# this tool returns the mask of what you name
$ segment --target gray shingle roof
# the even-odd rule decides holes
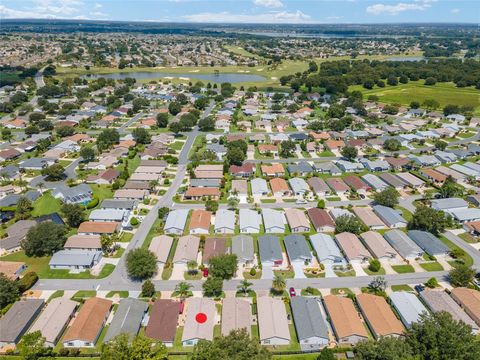
[[[40,299],[30,299],[26,300],[22,300],[15,302],[5,315],[0,320],[0,343],[18,343],[21,337],[27,330],[33,321],[40,312],[44,304],[44,301]]]
[[[238,260],[249,261],[254,261],[254,254],[253,237],[243,234],[232,237],[232,245],[231,252],[237,255]]]
[[[401,223],[407,224],[407,221],[396,210],[389,207],[384,206],[380,205],[374,205],[373,208],[374,212],[385,222],[387,226],[391,226],[396,224]]]
[[[287,253],[290,261],[301,260],[311,260],[312,258],[310,251],[305,238],[303,235],[294,234],[285,236],[284,241]]]
[[[419,247],[430,255],[436,256],[437,255],[442,255],[447,253],[450,251],[448,247],[441,242],[437,237],[430,233],[425,231],[413,230],[408,231],[408,235]]]
[[[404,258],[418,257],[421,256],[424,252],[418,245],[403,232],[395,229],[385,232],[384,236],[388,243]]]
[[[319,337],[328,341],[329,338],[328,333],[328,326],[327,328],[326,320],[320,311],[319,302],[316,298],[308,298],[300,296],[291,297],[291,305],[295,326],[299,340],[307,339],[313,337]]]
[[[108,329],[104,339],[106,343],[121,333],[125,333],[132,337],[136,336],[140,328],[143,317],[148,308],[148,304],[145,302],[131,298],[127,298],[121,300]]]
[[[280,245],[278,236],[269,235],[265,235],[258,238],[260,258],[262,262],[268,262],[277,261],[282,259],[282,251]]]

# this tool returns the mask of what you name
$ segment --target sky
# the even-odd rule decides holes
[[[402,23],[427,22],[480,23],[480,0],[0,0],[0,18],[80,19],[89,20],[140,21],[215,23]]]

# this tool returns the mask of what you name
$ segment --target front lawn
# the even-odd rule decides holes
[[[420,266],[427,271],[440,271],[444,270],[441,264],[435,261],[434,262],[422,263],[421,262]]]
[[[409,265],[392,265],[392,269],[398,273],[400,274],[407,273],[411,273],[415,272],[413,266]]]
[[[413,290],[410,286],[406,285],[392,285],[391,287],[392,291],[396,292],[401,291],[405,291],[410,292],[408,291],[413,291]]]
[[[61,208],[61,202],[59,199],[55,199],[51,194],[51,192],[46,192],[33,203],[33,209],[31,213],[33,217],[39,217],[45,215],[51,214],[56,212],[59,213]]]

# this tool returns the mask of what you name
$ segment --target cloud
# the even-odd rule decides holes
[[[281,0],[253,0],[253,3],[257,6],[271,8],[278,8],[283,7],[283,4]]]
[[[74,19],[83,20],[104,19],[109,18],[107,14],[97,11],[103,6],[100,4],[96,4],[92,7],[97,10],[89,13],[85,6],[85,2],[78,0],[33,0],[34,4],[31,9],[15,9],[0,5],[0,18],[25,18],[48,19]]]
[[[226,11],[217,13],[207,12],[182,16],[185,20],[193,22],[200,22],[207,23],[211,22],[218,23],[218,22],[225,23],[306,23],[311,22],[311,18],[309,15],[305,14],[299,10],[294,12],[282,11],[274,11],[258,14],[234,14]]]
[[[103,5],[98,3],[95,3],[94,5],[94,9],[99,9],[103,7]]]
[[[385,14],[392,15],[396,15],[402,12],[409,11],[422,11],[426,10],[431,7],[431,3],[436,2],[436,0],[415,0],[414,2],[408,3],[404,3],[402,2],[390,5],[386,4],[375,4],[367,7],[365,12],[377,15]]]
[[[450,9],[452,10],[450,11],[452,14],[456,14],[460,13],[460,9],[456,8],[452,8],[454,9]]]
[[[343,16],[329,16],[325,18],[328,20],[339,20],[345,17]]]

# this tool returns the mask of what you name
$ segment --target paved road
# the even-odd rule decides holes
[[[127,128],[140,119],[144,116],[145,116],[145,113],[141,112],[134,116],[128,121],[126,123],[122,124],[118,130],[120,134],[124,134],[125,133]]]
[[[65,180],[56,182],[50,182],[45,180],[47,176],[39,175],[31,180],[29,184],[30,187],[38,187],[38,183],[43,183],[43,188],[48,189],[53,189],[57,187],[61,184],[65,184]],[[77,179],[77,175],[75,170],[78,165],[84,158],[80,157],[76,159],[65,168],[65,172],[67,179]]]

